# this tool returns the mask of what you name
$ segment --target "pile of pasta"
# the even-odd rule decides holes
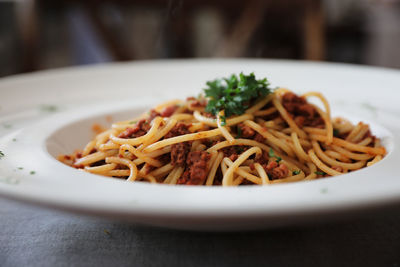
[[[286,89],[279,89],[256,101],[241,115],[224,118],[223,110],[215,116],[205,111],[207,100],[203,97],[169,101],[157,106],[150,112],[133,119],[114,123],[111,127],[97,134],[82,150],[78,150],[70,155],[60,155],[59,160],[78,169],[95,174],[134,181],[146,181],[152,183],[198,185],[216,185],[231,186],[255,184],[262,185],[310,180],[339,175],[354,171],[371,165],[381,160],[387,152],[378,138],[372,135],[368,125],[361,122],[355,125],[343,118],[332,119],[329,104],[323,95],[317,92],[311,92],[298,96]],[[310,103],[307,98],[320,99],[321,107]]]

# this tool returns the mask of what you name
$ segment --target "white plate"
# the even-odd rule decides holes
[[[213,230],[251,229],[272,227],[325,218],[329,215],[399,203],[400,197],[399,160],[400,116],[400,72],[395,70],[347,65],[303,62],[260,60],[181,60],[177,61],[155,61],[108,65],[41,72],[7,78],[0,81],[1,104],[0,115],[0,149],[5,155],[0,161],[0,195],[15,199],[76,212],[103,216],[135,222],[182,229]],[[53,159],[59,153],[71,152],[76,148],[82,147],[90,138],[90,128],[93,122],[108,123],[104,117],[111,114],[115,120],[132,117],[155,104],[168,99],[197,95],[204,86],[205,81],[241,71],[246,73],[254,71],[258,77],[268,77],[273,86],[284,86],[298,92],[317,90],[325,94],[330,102],[333,113],[370,123],[374,133],[383,139],[389,153],[384,160],[373,166],[347,175],[315,181],[269,186],[245,186],[233,188],[155,185],[144,183],[128,183],[120,180],[93,175],[66,166]]]

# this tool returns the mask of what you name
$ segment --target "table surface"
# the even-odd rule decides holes
[[[345,221],[303,226],[294,228],[275,229],[255,232],[209,233],[181,231],[125,224],[102,219],[71,214],[32,206],[0,198],[0,266],[171,266],[339,266],[400,266],[400,214],[399,209],[366,215]]]

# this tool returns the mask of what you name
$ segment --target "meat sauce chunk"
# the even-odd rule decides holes
[[[293,93],[289,92],[282,95],[282,104],[287,111],[292,117],[296,124],[300,127],[307,126],[319,128],[324,128],[324,121],[315,108],[311,104],[307,103],[306,99],[298,96]]]
[[[191,147],[191,142],[182,142],[184,143],[179,143],[171,145],[171,164],[175,166],[175,165],[184,166],[187,156],[190,151]],[[177,123],[170,131],[165,137],[166,138],[170,138],[190,133],[188,129],[189,126],[183,123]]]
[[[210,159],[210,154],[205,151],[192,151],[194,152],[189,152],[186,161],[187,166],[185,171],[182,176],[178,181],[178,184],[195,185],[199,185],[203,184],[207,176],[207,164]]]
[[[147,119],[141,119],[132,127],[127,128],[127,129],[118,135],[119,138],[134,138],[142,136],[146,134],[151,127]]]
[[[244,124],[245,123],[242,123],[238,124],[238,129],[240,129],[242,137],[248,139],[252,139],[258,142],[263,143],[265,142],[265,138],[261,135],[255,131],[250,127]]]

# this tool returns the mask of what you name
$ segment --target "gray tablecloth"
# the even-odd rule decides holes
[[[376,213],[349,221],[290,228],[254,232],[226,233],[207,233],[179,231],[131,225],[59,212],[26,205],[8,200],[0,199],[0,266],[171,266],[377,266],[400,266],[400,213],[394,212]]]

